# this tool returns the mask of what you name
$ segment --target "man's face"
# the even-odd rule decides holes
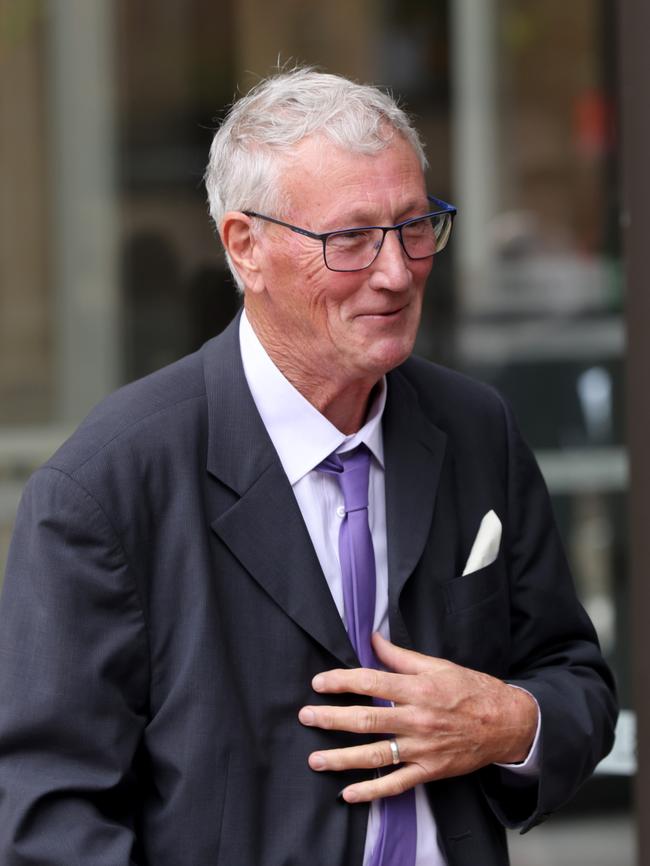
[[[411,260],[405,255],[395,231],[388,233],[378,257],[369,268],[356,272],[332,272],[324,264],[321,242],[300,235],[280,226],[264,223],[259,234],[257,251],[260,277],[255,290],[246,294],[247,309],[270,353],[282,369],[289,362],[298,378],[344,386],[364,381],[373,384],[385,373],[404,361],[412,351],[420,318],[424,288],[433,260]],[[394,145],[376,154],[368,155],[347,152],[316,136],[303,141],[282,182],[290,204],[284,220],[318,233],[344,228],[372,225],[389,226],[425,213],[429,209],[422,170],[413,148],[397,135]]]

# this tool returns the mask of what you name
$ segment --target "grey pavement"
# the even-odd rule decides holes
[[[523,835],[509,833],[511,866],[635,866],[636,861],[633,817],[617,814],[612,816],[601,815],[578,819],[553,819]]]

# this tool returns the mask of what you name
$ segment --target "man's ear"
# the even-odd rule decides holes
[[[252,227],[251,218],[238,211],[229,211],[224,215],[220,227],[220,235],[222,242],[241,278],[246,288],[255,291],[261,277],[256,239]]]

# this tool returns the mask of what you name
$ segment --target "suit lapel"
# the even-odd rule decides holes
[[[399,369],[388,375],[388,397],[383,421],[385,466],[389,591],[389,614],[392,639],[405,646],[412,646],[411,640],[399,608],[399,598],[404,586],[418,563],[431,530],[435,503],[446,446],[446,435],[428,420],[421,408],[414,388]]]
[[[291,487],[256,408],[246,381],[240,355],[237,317],[225,332],[204,346],[203,355],[209,418],[208,472],[235,494],[211,523],[212,528],[243,566],[288,616],[346,666],[357,666],[358,662],[322,571]]]

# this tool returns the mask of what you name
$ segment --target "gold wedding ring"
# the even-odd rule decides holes
[[[389,745],[391,750],[392,756],[392,764],[396,765],[400,763],[400,754],[398,745],[396,739],[389,739]]]

